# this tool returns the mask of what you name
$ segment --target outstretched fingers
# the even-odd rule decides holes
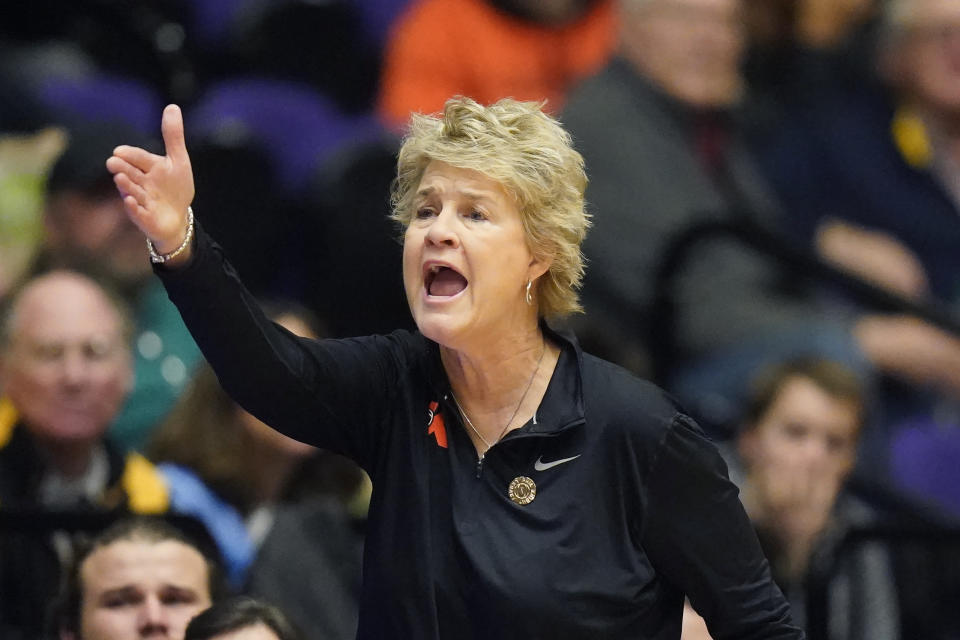
[[[134,196],[130,195],[124,195],[122,199],[123,200],[123,204],[126,210],[135,221],[145,219],[150,213],[142,206]]]
[[[153,212],[132,194],[122,194],[122,199],[123,205],[130,218],[145,235],[150,236],[149,232],[153,225],[155,220],[155,216]]]
[[[146,207],[148,198],[146,190],[139,184],[135,182],[125,173],[117,173],[114,177],[114,181],[118,189],[124,197],[131,196],[142,206]]]
[[[163,157],[149,152],[141,148],[127,145],[122,145],[115,148],[113,152],[113,156],[122,160],[144,173],[148,172],[159,162],[163,160]],[[108,169],[110,169],[110,164],[108,164]]]
[[[125,160],[117,156],[112,156],[106,160],[106,168],[114,175],[120,174],[124,174],[138,184],[144,184],[146,176],[142,170]]]

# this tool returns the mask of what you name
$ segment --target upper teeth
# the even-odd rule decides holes
[[[443,268],[439,265],[433,265],[430,269],[430,271],[431,273],[435,274],[440,270],[438,269]]]

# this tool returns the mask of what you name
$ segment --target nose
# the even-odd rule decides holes
[[[826,464],[829,456],[828,454],[829,450],[827,442],[824,439],[811,437],[807,439],[802,450],[804,458],[810,465],[819,468]]]
[[[457,212],[453,206],[449,204],[445,204],[441,210],[431,222],[425,238],[428,244],[440,246],[445,245],[454,248],[459,247],[459,238],[456,231],[455,226]]]
[[[68,350],[63,356],[61,364],[61,372],[62,378],[65,384],[71,387],[81,386],[87,377],[88,371],[89,363],[82,353],[75,350]]]
[[[139,634],[144,637],[159,633],[166,633],[168,628],[166,609],[157,597],[151,595],[144,599],[139,610],[137,623]]]

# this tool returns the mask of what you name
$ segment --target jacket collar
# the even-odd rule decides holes
[[[28,430],[19,421],[9,426],[9,433],[6,442],[0,445],[0,477],[2,488],[0,492],[0,502],[5,507],[31,508],[38,505],[38,491],[44,475],[45,465],[43,458]],[[120,484],[125,465],[124,456],[108,439],[104,439],[103,444],[106,452],[108,465],[108,476],[107,483],[98,506],[110,509],[124,506],[126,499]]]
[[[540,326],[545,335],[561,347],[561,354],[537,413],[537,424],[530,424],[518,431],[531,435],[552,434],[560,432],[584,422],[583,387],[582,380],[583,352],[574,334],[567,330],[554,330],[545,320],[541,320]],[[450,384],[442,364],[439,347],[435,342],[423,337],[427,354],[427,375],[433,398],[439,400],[448,396],[450,392]]]

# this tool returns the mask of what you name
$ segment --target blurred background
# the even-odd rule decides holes
[[[67,267],[104,278],[131,308],[135,384],[102,434],[118,452],[142,454],[161,464],[173,511],[190,512],[175,496],[189,486],[234,510],[237,529],[213,522],[210,509],[191,507],[212,531],[238,589],[274,591],[285,542],[307,522],[340,533],[338,583],[316,597],[346,603],[330,614],[303,604],[305,629],[327,614],[330,637],[350,637],[368,483],[360,471],[343,459],[259,438],[284,486],[251,486],[232,469],[206,468],[193,422],[222,421],[229,430],[251,421],[225,399],[150,270],[142,238],[126,220],[103,164],[116,144],[137,144],[160,152],[159,115],[168,102],[182,106],[197,192],[193,207],[200,223],[222,245],[247,286],[282,315],[307,319],[302,335],[341,337],[412,328],[401,282],[399,230],[387,219],[396,152],[409,114],[437,112],[449,96],[463,93],[487,104],[503,97],[540,101],[568,127],[586,159],[594,227],[584,249],[589,263],[583,298],[587,314],[561,323],[576,331],[586,349],[656,381],[678,397],[727,455],[732,477],[755,502],[745,501],[778,576],[813,638],[959,638],[960,623],[960,426],[960,2],[943,0],[37,0],[6,11],[0,26],[0,302],[11,303],[24,285],[50,268]],[[741,436],[759,430],[782,388],[757,399],[757,381],[798,358],[830,360],[857,378],[856,417],[845,440],[830,429],[843,419],[811,411],[780,420],[787,448],[762,457],[744,453]],[[0,451],[16,425],[25,408],[0,399]],[[34,638],[29,615],[8,612],[5,630]],[[851,447],[850,465],[835,465],[838,438]],[[785,478],[757,466],[780,455]],[[272,569],[256,571],[259,550],[268,549]],[[820,383],[828,397],[851,398]],[[786,379],[810,378],[802,367]]]

